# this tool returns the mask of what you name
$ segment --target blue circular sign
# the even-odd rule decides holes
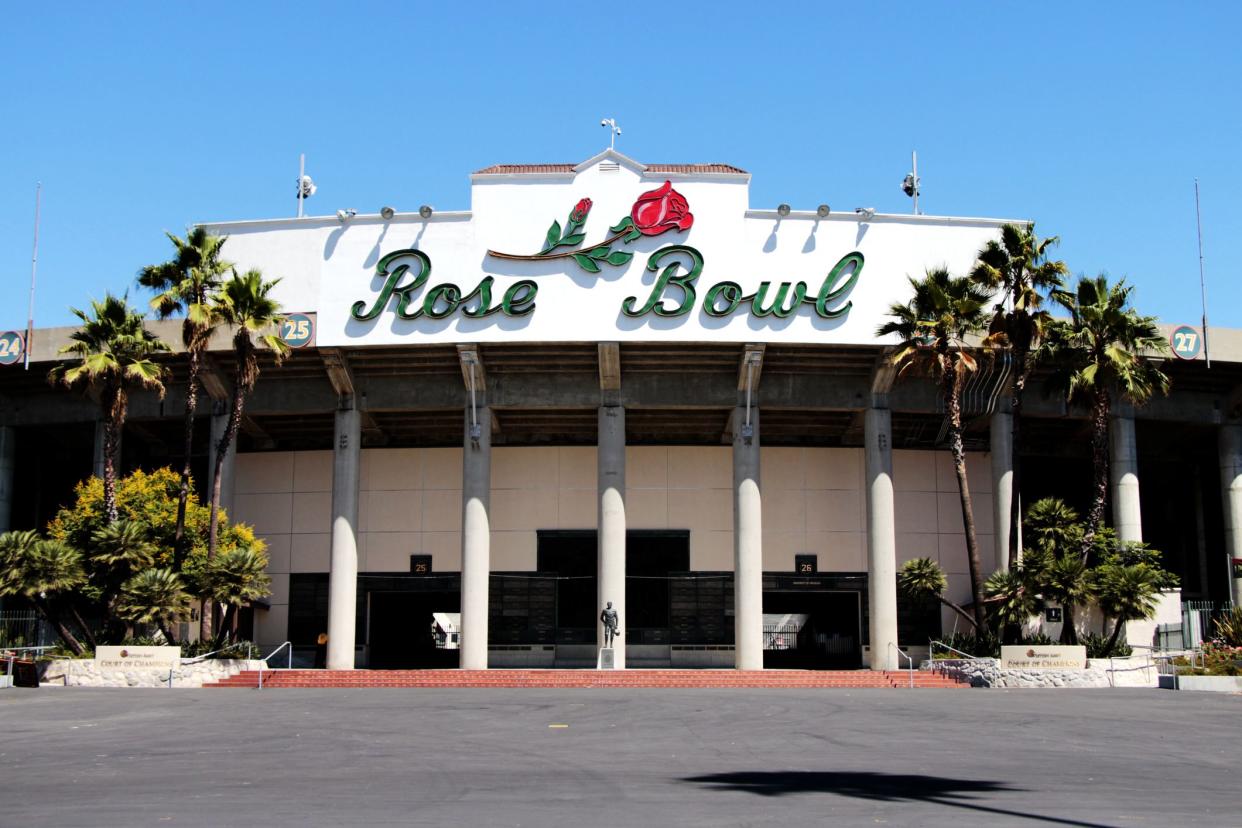
[[[24,338],[22,333],[15,331],[6,331],[0,335],[0,365],[9,365],[14,364],[21,360],[24,352]]]
[[[290,348],[301,348],[311,343],[314,338],[314,320],[306,313],[292,313],[287,315],[280,328],[280,337]]]
[[[1170,335],[1169,343],[1175,355],[1183,360],[1192,360],[1198,357],[1202,349],[1202,338],[1200,332],[1194,327],[1183,325],[1176,328]]]

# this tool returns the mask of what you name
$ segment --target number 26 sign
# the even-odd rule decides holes
[[[1190,326],[1184,325],[1178,327],[1171,333],[1169,341],[1174,354],[1178,357],[1185,360],[1192,360],[1198,357],[1202,348],[1201,334],[1198,330]]]
[[[304,347],[312,343],[314,339],[314,320],[308,315],[304,313],[289,313],[280,327],[279,336],[290,348],[299,348]]]

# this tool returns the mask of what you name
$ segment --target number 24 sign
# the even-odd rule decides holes
[[[1193,360],[1199,356],[1201,349],[1201,336],[1198,330],[1190,326],[1183,325],[1178,327],[1171,333],[1169,341],[1175,356],[1185,360]]]
[[[280,327],[279,337],[291,348],[300,348],[311,344],[314,338],[314,320],[308,315],[304,313],[289,313]]]

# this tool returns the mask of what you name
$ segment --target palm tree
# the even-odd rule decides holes
[[[998,627],[1002,643],[1016,643],[1021,636],[1021,626],[1039,611],[1039,600],[1026,572],[1018,565],[1009,569],[995,572],[985,581],[984,589],[991,619]]]
[[[1155,615],[1161,582],[1161,574],[1144,564],[1125,565],[1107,564],[1096,569],[1093,576],[1093,593],[1104,617],[1115,619],[1115,625],[1104,651],[1112,653],[1123,627],[1127,621],[1149,619]]]
[[[906,304],[894,303],[889,312],[893,319],[877,328],[877,336],[896,334],[902,339],[891,361],[903,371],[914,366],[928,370],[938,381],[948,420],[948,434],[958,485],[966,539],[975,623],[979,631],[986,629],[982,587],[983,579],[965,460],[962,432],[961,392],[965,377],[977,367],[976,361],[966,348],[965,338],[981,330],[986,319],[984,308],[990,294],[967,277],[954,277],[944,268],[928,270],[924,279],[909,278],[915,294]]]
[[[996,527],[996,533],[1009,532],[1009,565],[1016,566],[1021,554],[1019,525],[1020,518],[1021,454],[1020,433],[1023,396],[1040,345],[1053,319],[1043,307],[1045,295],[1062,292],[1068,269],[1063,261],[1048,259],[1048,249],[1059,243],[1059,236],[1040,240],[1035,234],[1034,225],[1004,224],[1001,229],[1000,239],[988,241],[978,256],[978,260],[970,275],[971,279],[988,291],[1000,291],[989,328],[988,344],[1009,349],[1013,359],[1009,390],[1012,419],[1012,486],[1011,523],[1009,527]]]
[[[215,556],[218,536],[218,517],[221,494],[221,480],[224,460],[241,422],[246,394],[253,390],[260,371],[256,338],[271,351],[278,365],[291,350],[274,332],[284,320],[279,303],[269,295],[280,280],[265,281],[260,270],[253,269],[240,276],[234,269],[230,278],[222,287],[214,302],[213,311],[221,323],[234,330],[233,340],[235,367],[230,418],[216,448],[214,475],[211,495],[207,563],[209,567]],[[211,601],[206,601],[203,606],[200,640],[206,640],[212,636]]]
[[[188,370],[184,427],[184,455],[175,532],[174,567],[178,569],[186,553],[184,541],[185,518],[191,480],[191,454],[202,363],[215,322],[210,303],[230,265],[219,258],[226,237],[212,235],[202,227],[194,227],[184,240],[171,233],[165,233],[175,248],[175,257],[165,262],[144,267],[139,274],[137,283],[158,292],[150,303],[162,319],[183,312],[182,336],[186,353]]]
[[[92,532],[89,550],[91,597],[98,601],[106,613],[108,626],[115,626],[115,619],[123,617],[118,613],[118,599],[124,584],[136,574],[153,566],[158,549],[151,541],[148,528],[137,520],[119,520],[114,523],[107,524]],[[111,630],[111,632],[123,635],[123,630]]]
[[[232,622],[238,609],[242,606],[270,594],[270,577],[266,574],[267,558],[263,553],[247,547],[238,547],[222,553],[212,560],[203,575],[205,592],[213,603],[228,605],[220,625],[216,643],[222,643],[225,637],[231,635]]]
[[[164,369],[150,358],[153,354],[169,350],[167,346],[145,328],[143,316],[129,307],[126,299],[107,294],[102,302],[92,301],[91,314],[71,308],[83,325],[71,335],[72,342],[60,349],[60,353],[73,355],[81,361],[74,365],[62,364],[53,368],[49,375],[49,381],[69,387],[85,387],[98,392],[104,422],[104,511],[109,522],[117,521],[116,482],[119,440],[127,411],[129,391],[135,388],[156,390],[162,399]]]
[[[1081,277],[1073,294],[1059,294],[1054,298],[1070,312],[1070,320],[1055,323],[1050,330],[1050,352],[1059,364],[1053,381],[1065,389],[1070,400],[1086,398],[1091,404],[1092,450],[1094,473],[1093,499],[1082,540],[1081,554],[1085,562],[1102,521],[1108,492],[1110,415],[1113,402],[1123,398],[1136,405],[1144,404],[1155,392],[1168,393],[1169,379],[1146,355],[1167,353],[1168,346],[1158,328],[1154,317],[1140,315],[1128,304],[1132,288],[1123,279],[1112,285],[1104,274],[1093,278]]]
[[[85,650],[64,620],[62,609],[67,594],[79,587],[86,581],[81,552],[62,542],[41,539],[34,530],[0,533],[0,597],[19,596],[29,600],[55,629],[66,646],[77,656],[83,655]],[[79,617],[78,622],[84,633],[89,634],[89,630]]]
[[[144,570],[126,581],[122,588],[117,605],[118,615],[132,623],[155,624],[170,644],[176,640],[172,632],[172,623],[189,616],[192,598],[186,591],[179,575],[169,568],[152,568]]]
[[[1080,554],[1084,532],[1078,513],[1059,498],[1042,498],[1029,507],[1024,523],[1024,533],[1029,542],[1023,561],[1022,570],[1033,589],[1044,599],[1057,602],[1062,607],[1063,619],[1060,638],[1062,644],[1078,644],[1074,608],[1090,597],[1090,585],[1086,563]]]
[[[944,594],[947,587],[947,578],[937,562],[929,558],[918,558],[907,561],[898,572],[897,578],[899,591],[909,598],[920,601],[934,599],[955,612],[974,627],[977,635],[980,630],[976,619],[958,604],[946,598]]]

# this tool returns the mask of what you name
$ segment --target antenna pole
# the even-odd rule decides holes
[[[1209,370],[1211,366],[1209,344],[1208,319],[1206,309],[1206,293],[1204,273],[1204,263],[1198,178],[1195,177],[1195,194],[1196,222],[1199,258],[1199,270],[1201,290],[1202,316],[1202,332],[1206,365]]]
[[[33,325],[34,303],[37,269],[38,246],[41,198],[41,182],[36,183],[36,198],[33,243],[31,280],[30,287],[28,313],[28,322],[24,347],[24,369],[29,370],[31,342],[33,334]]]
[[[305,174],[305,153],[300,154],[299,173],[297,184],[297,218],[303,217],[304,185],[303,183]]]
[[[913,204],[913,210],[915,215],[919,215],[918,199],[919,195],[919,180],[917,166],[917,151],[912,150],[912,172],[914,181]]]

